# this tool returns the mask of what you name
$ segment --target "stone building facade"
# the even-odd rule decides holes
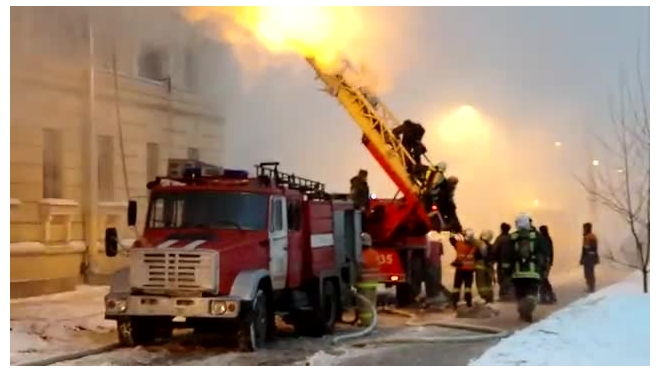
[[[127,199],[138,200],[139,226],[146,209],[147,197],[146,182],[166,170],[167,158],[193,158],[222,166],[224,121],[218,103],[219,71],[214,71],[221,46],[203,38],[178,16],[176,9],[151,8],[11,7],[11,155],[10,195],[11,215],[11,297],[21,297],[73,289],[80,282],[102,282],[118,268],[126,264],[126,257],[106,258],[103,252],[103,235],[106,227],[115,226],[126,244],[136,237],[126,226]]]

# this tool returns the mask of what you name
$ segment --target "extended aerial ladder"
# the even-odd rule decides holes
[[[399,212],[386,218],[383,235],[384,239],[388,239],[402,223],[406,221],[411,213],[416,212],[421,219],[430,229],[431,223],[421,200],[427,189],[427,180],[411,176],[405,164],[414,162],[412,156],[403,145],[401,140],[392,133],[392,129],[401,123],[392,113],[385,104],[374,96],[351,84],[344,76],[344,71],[333,73],[324,72],[313,58],[307,58],[308,62],[315,71],[318,79],[324,83],[326,92],[335,97],[363,132],[363,142],[369,151],[403,195],[405,201]]]

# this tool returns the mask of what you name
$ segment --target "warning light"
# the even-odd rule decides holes
[[[399,276],[395,275],[391,275],[393,276],[390,276],[390,281],[399,281]]]
[[[437,205],[433,204],[435,205],[432,205],[432,209],[433,211],[437,211],[438,209]]]

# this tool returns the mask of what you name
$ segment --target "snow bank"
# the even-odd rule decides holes
[[[10,323],[11,328],[10,333],[11,364],[33,361],[67,353],[96,347],[115,342],[114,322],[105,320],[103,297],[109,289],[104,286],[79,286],[75,291],[42,296],[11,300]]]
[[[491,348],[469,364],[477,366],[498,366],[517,365],[540,366],[617,366],[650,365],[650,296],[641,292],[641,274],[637,272],[623,281],[599,291],[575,302],[547,318],[520,331]]]

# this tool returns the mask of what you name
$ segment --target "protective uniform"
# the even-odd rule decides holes
[[[584,275],[587,285],[588,292],[594,292],[596,284],[595,271],[595,266],[599,264],[598,243],[597,236],[592,232],[592,223],[583,223],[583,236],[582,251],[580,260],[580,264],[583,265],[584,271]]]
[[[475,278],[478,292],[480,297],[488,303],[492,303],[494,300],[493,285],[494,275],[492,263],[492,246],[490,242],[493,237],[493,232],[489,230],[483,230],[478,241],[478,248],[475,254]]]
[[[450,176],[441,184],[440,191],[438,195],[438,207],[440,212],[441,212],[444,223],[450,231],[457,233],[462,230],[462,227],[456,212],[457,207],[454,201],[454,193],[459,180],[454,176]]]
[[[354,203],[356,208],[364,211],[364,213],[368,212],[370,191],[368,186],[367,179],[368,174],[366,170],[360,170],[359,173],[350,180],[350,189],[351,197]]]
[[[408,173],[414,178],[416,167],[421,164],[421,156],[425,154],[427,150],[421,141],[425,133],[423,126],[410,120],[405,120],[402,124],[394,128],[392,132],[396,137],[400,137],[402,144],[411,156],[413,160],[413,163],[408,161],[407,166]]]
[[[497,266],[497,278],[499,289],[498,296],[500,301],[508,301],[513,300],[514,296],[509,269],[510,265],[505,258],[506,251],[510,243],[510,237],[509,233],[512,226],[505,222],[500,225],[501,234],[496,239],[493,246],[493,253]]]
[[[468,307],[472,307],[472,292],[471,292],[473,280],[475,259],[476,246],[467,241],[474,240],[474,232],[468,229],[464,232],[465,236],[458,234],[450,238],[450,243],[455,247],[456,253],[456,259],[452,264],[456,269],[454,277],[454,283],[452,291],[452,303],[455,309],[460,299],[461,288],[464,288],[464,299]]]
[[[517,230],[511,234],[511,240],[508,253],[508,259],[512,281],[518,306],[518,311],[521,318],[528,322],[532,322],[532,315],[538,302],[539,287],[541,279],[541,275],[539,269],[542,267],[544,256],[547,250],[545,239],[540,237],[538,232],[532,229],[529,216],[522,214],[516,218],[515,224]]]
[[[377,303],[377,290],[379,279],[379,265],[378,254],[372,246],[372,237],[367,233],[361,233],[362,249],[362,268],[359,281],[356,285],[358,293],[368,298],[370,302],[374,307]],[[360,325],[367,326],[371,324],[373,320],[373,315],[370,308],[367,304],[360,301],[358,307],[358,314]]]
[[[553,288],[549,280],[549,276],[551,268],[553,264],[554,252],[554,248],[552,239],[549,234],[548,228],[546,225],[542,225],[539,229],[541,236],[545,238],[548,245],[548,250],[546,258],[542,272],[542,280],[540,288],[540,302],[543,304],[553,304],[557,302],[556,296],[554,292]]]

